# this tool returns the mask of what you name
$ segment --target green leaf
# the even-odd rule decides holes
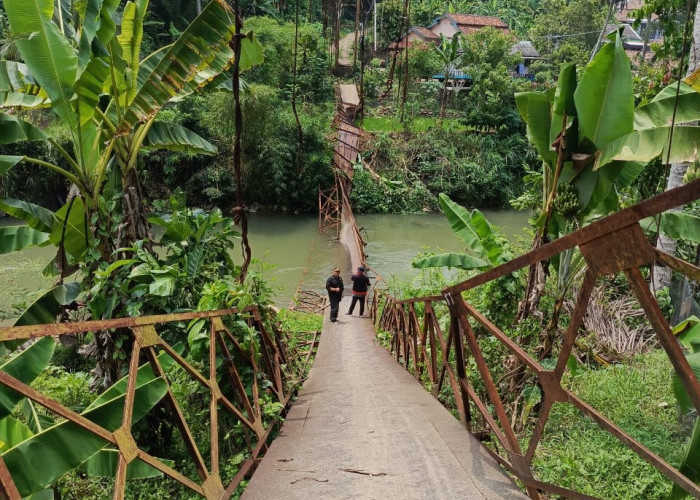
[[[696,353],[699,343],[700,345],[700,319],[693,315],[688,318],[672,329],[673,333],[677,335],[679,340],[684,347]]]
[[[555,154],[551,147],[550,132],[551,124],[550,105],[550,101],[546,92],[515,93],[516,104],[521,115],[526,124],[526,129],[527,137],[530,143],[535,146],[539,155],[548,165],[552,166],[556,158]]]
[[[34,434],[28,427],[18,420],[12,417],[8,416],[7,417],[0,419],[0,452],[5,452],[10,448],[33,436]]]
[[[198,243],[192,250],[188,252],[186,259],[186,270],[188,277],[192,278],[196,277],[204,257],[206,243]]]
[[[48,138],[43,131],[30,123],[8,114],[0,113],[0,145],[10,144],[25,141],[30,141],[45,140]]]
[[[102,393],[87,407],[87,410],[97,407],[117,397],[124,395],[126,391],[128,382],[128,375],[125,375]],[[137,374],[136,387],[140,387],[145,384],[149,383],[157,378],[154,373],[150,363],[145,363],[138,367]],[[163,370],[167,372],[175,363],[174,359],[163,351],[157,358]],[[182,346],[179,344],[175,346],[176,350],[181,349]]]
[[[636,109],[634,115],[634,128],[638,130],[656,127],[669,126],[674,119],[674,109],[675,111],[675,125],[700,120],[700,93],[691,90],[675,96],[675,84],[673,93],[662,98],[656,98],[647,104]],[[688,89],[691,87],[684,86]]]
[[[671,211],[662,213],[659,227],[660,231],[675,240],[681,239],[696,243],[700,243],[700,217],[687,213]],[[642,224],[653,224],[653,219],[646,219],[640,222]]]
[[[228,68],[232,54],[228,44],[234,34],[233,13],[223,0],[212,0],[182,34],[176,42],[160,53],[160,57],[156,65],[144,77],[143,83],[139,85],[138,91],[118,127],[117,134],[128,134],[140,123],[145,123],[152,119],[162,106],[175,96],[193,92],[209,80],[199,81],[196,76],[206,70],[218,74]]]
[[[47,233],[51,233],[53,229],[56,220],[53,212],[45,208],[24,201],[11,198],[0,198],[0,210],[15,218],[25,221],[29,227]]]
[[[577,115],[574,97],[576,86],[576,65],[570,64],[565,66],[561,69],[557,85],[552,108],[551,129],[549,135],[549,145],[553,144],[561,132],[564,125],[564,118],[567,117],[567,128],[571,122]],[[577,138],[572,138],[568,137],[567,144],[572,144],[577,143]],[[574,127],[569,129],[567,136],[576,132],[578,128]]]
[[[136,2],[128,1],[125,6],[123,11],[121,27],[121,33],[117,38],[122,49],[122,56],[126,62],[128,67],[126,74],[127,76],[127,87],[129,90],[129,102],[137,89],[137,80],[139,71],[140,49],[143,36],[143,22],[145,14],[147,1],[143,0],[136,0]]]
[[[117,449],[103,449],[98,452],[80,465],[78,470],[91,476],[113,478],[115,477],[118,465],[119,453]],[[163,476],[163,473],[143,461],[136,459],[128,465],[126,479],[145,479]],[[158,460],[171,467],[174,465],[174,460],[160,459]]]
[[[40,246],[46,243],[49,239],[49,235],[45,232],[36,230],[27,226],[7,226],[5,227],[0,227],[0,254],[3,254],[28,248],[32,246]]]
[[[81,464],[105,446],[107,442],[70,421],[64,421],[25,441],[5,452],[2,456],[21,495],[25,496],[45,488],[66,473]],[[160,377],[136,389],[133,416],[133,423],[137,422],[145,415],[160,401],[167,391],[167,382]],[[124,401],[124,396],[121,396],[83,413],[84,417],[113,433],[121,426]]]
[[[50,103],[47,95],[36,82],[30,73],[28,67],[23,63],[11,61],[0,60],[0,107],[11,107],[34,108],[49,105]]]
[[[634,94],[629,60],[624,51],[618,34],[614,43],[608,43],[604,45],[586,69],[574,93],[579,126],[579,145],[586,139],[590,140],[597,148],[601,148],[618,138],[632,131],[633,121]]]
[[[435,267],[444,267],[457,268],[466,270],[473,269],[480,269],[490,267],[490,263],[485,260],[465,254],[451,253],[445,253],[412,260],[412,266],[419,269]]]
[[[677,400],[682,414],[686,414],[695,409],[695,408],[683,384],[675,371],[672,374],[672,390]],[[700,352],[689,354],[686,358],[696,378],[700,379]]]
[[[241,56],[239,66],[241,72],[245,71],[256,65],[262,64],[264,60],[264,47],[256,38],[253,31],[249,31],[245,36],[241,43]]]
[[[63,35],[52,21],[54,6],[54,0],[4,0],[4,5],[13,33],[17,38],[17,46],[32,75],[51,100],[51,107],[71,132],[76,130],[76,118],[70,103],[74,93],[73,87],[77,73],[77,55],[70,43]]]
[[[48,364],[53,354],[56,342],[52,337],[43,337],[13,357],[1,366],[0,370],[22,382],[29,385],[44,369]],[[0,419],[8,417],[17,404],[24,396],[4,385],[0,385]]]
[[[144,149],[163,149],[173,151],[178,151],[193,154],[202,154],[213,155],[217,152],[216,147],[197,134],[177,124],[165,122],[155,121],[149,129],[146,139],[143,144]]]
[[[700,483],[700,421],[696,418],[691,438],[684,457],[679,467],[679,471],[693,482]],[[678,485],[674,483],[672,490],[668,497],[669,500],[677,500],[687,498],[689,494],[685,490]]]
[[[76,92],[79,99],[78,103],[79,107],[80,121],[80,125],[83,126],[92,120],[95,114],[95,108],[99,103],[100,96],[104,93],[107,82],[111,74],[109,61],[105,58],[99,58],[95,57],[90,60],[75,85]]]
[[[13,167],[25,158],[22,156],[0,155],[0,175],[3,175],[9,171]]]
[[[648,162],[660,156],[664,163],[672,163],[691,162],[697,160],[700,147],[700,127],[694,126],[678,126],[673,129],[673,141],[669,157],[668,153],[668,144],[670,135],[670,127],[659,127],[650,129],[636,130],[622,136],[603,147],[597,160],[595,168],[600,168],[615,160],[641,162]]]
[[[170,296],[175,292],[176,276],[172,271],[162,270],[152,270],[151,273],[154,277],[154,282],[149,285],[149,293],[158,296]]]
[[[51,242],[57,247],[63,242],[65,251],[77,260],[81,260],[87,250],[91,236],[86,226],[86,217],[82,199],[78,197],[71,202],[67,203],[55,213],[56,222],[51,233]]]
[[[482,244],[480,235],[476,233],[471,224],[471,215],[464,207],[454,202],[442,192],[439,196],[439,202],[454,234],[464,243],[470,252],[483,259],[487,258],[488,253]]]
[[[61,311],[61,306],[69,304],[75,300],[79,294],[80,290],[80,283],[74,282],[58,286],[50,290],[40,297],[26,309],[14,324],[16,326],[54,323],[58,315]]]
[[[51,426],[56,422],[42,412],[37,412],[36,407],[37,403],[35,403],[31,400],[24,398],[20,403],[19,407],[28,427],[32,432],[34,434],[38,433]]]

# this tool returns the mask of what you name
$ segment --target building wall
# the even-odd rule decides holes
[[[438,36],[440,36],[440,34],[444,34],[446,38],[451,39],[456,32],[458,31],[452,23],[447,19],[440,19],[440,21],[434,26],[430,29]]]

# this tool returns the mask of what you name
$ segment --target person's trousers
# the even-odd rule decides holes
[[[350,307],[348,311],[348,314],[352,314],[355,307],[355,305],[359,300],[360,307],[359,311],[361,316],[365,315],[364,314],[365,300],[365,295],[353,295]]]
[[[342,297],[340,298],[333,297],[329,297],[330,305],[330,320],[332,321],[336,321],[338,316],[339,306]]]

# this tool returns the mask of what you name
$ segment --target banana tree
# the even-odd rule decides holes
[[[234,34],[234,14],[224,0],[212,0],[176,41],[141,59],[140,52],[148,0],[127,1],[121,10],[121,26],[116,26],[113,19],[122,2],[114,0],[63,1],[55,12],[53,0],[4,0],[4,6],[25,65],[0,64],[0,106],[6,108],[20,104],[29,108],[47,105],[70,132],[72,147],[70,152],[38,127],[12,115],[0,113],[3,141],[49,140],[63,160],[60,165],[25,156],[0,156],[0,175],[23,161],[58,172],[74,186],[75,195],[55,214],[18,200],[0,200],[0,209],[25,220],[31,229],[6,231],[0,235],[13,238],[11,247],[17,249],[30,244],[46,244],[46,233],[59,250],[56,260],[61,276],[81,262],[86,263],[88,272],[85,284],[89,286],[91,274],[100,266],[118,259],[115,249],[131,247],[135,240],[148,237],[148,223],[143,212],[137,169],[139,152],[146,149],[166,149],[203,154],[215,154],[214,146],[184,127],[157,121],[158,112],[167,104],[201,91],[228,88],[230,79],[226,72],[235,59],[229,44]],[[262,48],[249,33],[241,42],[240,68],[246,69],[262,61]],[[96,343],[105,387],[116,378],[117,368],[112,356],[100,356],[112,343],[109,338]]]
[[[0,175],[22,161],[57,171],[78,189],[84,213],[82,226],[93,228],[91,232],[84,230],[85,248],[90,247],[90,238],[99,237],[98,249],[103,260],[113,259],[114,239],[123,245],[147,235],[147,222],[143,213],[137,173],[138,152],[147,149],[168,149],[200,154],[215,154],[215,147],[186,128],[157,120],[157,114],[166,104],[206,89],[225,88],[228,81],[227,70],[234,60],[229,44],[233,34],[233,13],[223,0],[212,0],[175,42],[142,59],[140,51],[148,0],[129,1],[124,5],[119,28],[112,20],[120,4],[120,0],[91,0],[73,3],[73,9],[61,9],[60,16],[55,16],[53,0],[7,0],[3,3],[25,64],[0,61],[0,108],[48,106],[71,133],[72,152],[67,151],[39,128],[11,115],[0,114],[4,143],[32,140],[49,140],[61,155],[63,162],[59,165],[24,156],[0,156]],[[110,174],[114,175],[117,192],[122,194],[119,213],[101,213],[106,181]],[[261,47],[249,34],[243,41],[241,65],[244,69],[261,61]],[[120,235],[98,235],[94,228],[107,227],[105,220],[116,215],[120,221]],[[37,230],[54,231],[57,223],[65,225],[64,218]],[[36,241],[39,237],[33,234],[26,242]],[[77,12],[76,18],[70,18],[70,12]]]
[[[413,267],[421,269],[436,267],[452,267],[467,270],[484,270],[508,261],[512,256],[505,246],[499,241],[499,235],[480,211],[475,209],[471,212],[453,201],[445,193],[440,193],[439,202],[454,234],[464,243],[466,253],[444,253],[416,259],[412,263]]]
[[[51,491],[49,486],[64,474],[77,467],[89,474],[114,477],[117,461],[117,451],[106,447],[105,441],[70,421],[56,422],[36,410],[35,403],[7,386],[0,384],[0,452],[22,496]],[[28,385],[45,369],[52,357],[56,343],[53,338],[43,337],[1,365],[1,371]],[[110,430],[116,430],[121,424],[127,381],[125,377],[96,399],[82,414],[86,418]],[[137,372],[134,413],[134,422],[143,417],[159,402],[167,391],[167,384],[164,379],[155,376],[149,364],[144,364]],[[130,463],[127,478],[145,478],[159,476],[160,472],[144,462],[138,460]],[[158,358],[165,370],[174,365],[174,361],[168,356],[163,354]],[[169,466],[173,461],[163,460]]]
[[[447,99],[447,88],[449,81],[453,76],[457,66],[460,62],[462,57],[460,50],[460,32],[456,32],[450,41],[442,34],[440,44],[435,46],[435,51],[439,57],[443,67],[443,85],[440,109],[440,123],[442,123],[444,116]]]
[[[676,87],[665,89],[649,104],[635,109],[630,64],[617,31],[586,68],[577,83],[576,68],[572,65],[563,67],[556,90],[515,94],[517,106],[527,125],[527,136],[543,160],[543,193],[541,214],[536,225],[535,247],[575,229],[592,218],[607,215],[618,208],[617,189],[630,185],[648,162],[660,156],[666,161],[686,161],[694,158],[700,144],[700,127],[683,127],[674,131],[672,145],[668,144],[670,125],[674,110]],[[700,95],[687,85],[682,85],[675,123],[689,122],[700,117]],[[581,263],[572,251],[553,262],[559,269],[557,300],[561,302]],[[519,317],[525,317],[536,308],[548,271],[541,266],[530,271],[526,298]]]

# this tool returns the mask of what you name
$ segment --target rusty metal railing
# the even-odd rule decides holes
[[[693,373],[657,302],[639,268],[659,261],[697,282],[700,277],[700,268],[657,249],[649,243],[639,224],[640,220],[700,199],[700,179],[688,185],[669,191],[598,221],[490,270],[443,290],[442,295],[399,300],[387,294],[375,296],[370,309],[378,327],[392,334],[391,351],[419,379],[432,382],[434,395],[438,394],[446,381],[451,385],[462,423],[473,433],[474,411],[493,439],[495,446],[486,448],[503,467],[524,483],[530,498],[540,499],[542,491],[576,499],[589,499],[594,497],[538,479],[532,465],[534,455],[541,440],[553,405],[558,402],[572,405],[667,477],[696,498],[700,498],[700,488],[666,461],[635,439],[598,411],[562,385],[562,379],[597,279],[601,276],[623,272],[655,332],[657,338],[686,389],[696,410],[700,412],[700,383]],[[559,353],[555,368],[547,368],[466,300],[462,293],[577,247],[588,267],[568,327],[558,346]],[[501,393],[479,343],[486,336],[496,341],[505,354],[498,362],[504,363],[507,357],[516,359],[526,374],[536,381],[543,394],[540,410],[530,440],[522,447]],[[435,313],[438,308],[449,314],[449,330],[443,333]],[[477,372],[467,372],[468,356]],[[484,389],[477,391],[474,385],[478,378]]]
[[[260,397],[267,390],[284,411],[292,397],[282,366],[289,361],[282,337],[267,330],[257,305],[240,310],[234,309],[95,321],[0,328],[0,341],[36,339],[42,337],[119,329],[127,331],[132,344],[122,422],[118,429],[107,429],[51,399],[6,373],[0,370],[0,383],[105,441],[106,445],[118,449],[119,459],[112,498],[123,499],[127,485],[126,474],[128,464],[137,459],[141,460],[200,496],[209,499],[228,499],[253,467],[266,446],[274,425],[264,426]],[[168,385],[163,399],[171,422],[179,431],[198,479],[194,480],[179,470],[164,463],[141,448],[132,432],[132,419],[139,366],[147,362],[155,376],[164,379]],[[183,409],[173,393],[171,383],[159,359],[163,354],[171,358],[209,397],[209,465],[205,461],[202,446],[193,435]],[[187,333],[181,324],[198,319],[208,322],[208,354],[200,371],[163,338],[162,332],[176,330],[185,338]],[[226,484],[222,483],[220,449],[225,443],[220,424],[225,413],[229,421],[239,422],[245,430],[249,458],[244,461],[235,476]],[[0,496],[12,500],[20,499],[20,495],[4,462],[0,458]],[[254,334],[256,342],[249,342],[249,346],[235,335],[227,325],[229,321],[244,321]],[[317,338],[313,338],[312,347],[317,345]]]

